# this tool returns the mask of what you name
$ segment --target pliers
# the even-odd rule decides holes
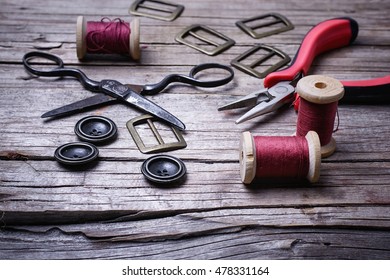
[[[321,22],[312,28],[305,36],[296,55],[292,62],[286,69],[268,74],[263,81],[264,88],[254,92],[246,96],[228,104],[218,108],[219,111],[246,107],[252,107],[249,111],[239,118],[236,122],[237,124],[253,118],[276,110],[286,104],[294,104],[296,110],[299,103],[299,99],[295,102],[296,96],[295,89],[296,85],[301,78],[307,75],[309,69],[313,61],[316,56],[327,51],[347,46],[353,43],[358,34],[358,24],[353,18],[336,18]],[[383,77],[369,80],[351,81],[342,81],[345,91],[344,96],[340,101],[341,103],[358,104],[377,104],[390,103],[390,75]]]

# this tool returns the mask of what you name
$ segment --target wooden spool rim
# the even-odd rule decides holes
[[[131,32],[129,38],[129,48],[130,46],[129,54],[134,60],[138,60],[139,59],[141,54],[140,47],[140,19],[136,18],[130,22],[130,30]]]
[[[248,131],[242,133],[240,141],[240,149],[239,153],[240,171],[241,180],[244,184],[248,184],[252,182],[255,177],[256,167],[256,160],[255,149],[252,134]]]
[[[308,145],[309,153],[309,170],[306,178],[307,178],[309,182],[314,183],[318,181],[319,179],[320,174],[321,156],[321,146],[318,134],[317,133],[313,131],[309,131],[305,137],[307,141]]]
[[[329,143],[325,145],[321,146],[321,157],[324,158],[331,156],[335,151],[336,149],[336,142],[334,138],[332,137]]]
[[[341,82],[336,79],[329,77],[321,75],[311,75],[301,78],[297,85],[296,90],[300,97],[312,103],[319,104],[327,104],[335,102],[341,99],[344,95],[344,88]]]
[[[87,48],[84,34],[86,33],[86,22],[84,17],[82,16],[78,16],[77,20],[76,29],[76,50],[78,59],[81,60],[85,57]]]

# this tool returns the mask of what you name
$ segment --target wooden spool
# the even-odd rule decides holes
[[[87,53],[86,34],[87,26],[87,22],[83,16],[79,16],[77,19],[76,32],[76,44],[77,56],[79,60],[84,59]],[[139,59],[141,54],[140,47],[140,22],[138,18],[134,18],[130,23],[130,28],[131,32],[129,38],[129,55],[132,59],[137,60]]]
[[[330,104],[334,102],[338,102],[344,95],[344,88],[341,82],[333,78],[325,76],[319,75],[311,75],[303,78],[299,81],[297,85],[296,90],[300,97],[311,103],[318,104]],[[333,154],[336,149],[336,142],[332,135],[330,143],[321,143],[321,155],[323,158],[328,157]],[[335,116],[331,116],[333,117],[332,125],[334,125],[334,120]],[[298,122],[299,120],[299,111],[298,112]]]
[[[256,175],[257,161],[260,160],[256,158],[256,149],[253,137],[249,131],[242,133],[240,141],[240,156],[239,160],[240,164],[240,173],[241,179],[244,184],[248,184],[252,182]],[[309,155],[309,168],[307,173],[306,178],[309,182],[314,183],[318,181],[320,176],[321,154],[320,150],[321,148],[319,138],[316,132],[310,130],[305,137],[307,141],[308,145]]]

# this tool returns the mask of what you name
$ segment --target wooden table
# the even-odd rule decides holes
[[[340,125],[334,136],[337,142],[337,153],[322,161],[320,182],[312,185],[305,183],[257,183],[248,187],[240,182],[238,157],[239,139],[243,131],[266,135],[292,135],[296,126],[296,113],[289,108],[237,125],[233,122],[244,112],[218,112],[219,106],[260,88],[263,81],[236,70],[233,82],[218,88],[206,89],[180,85],[172,86],[150,99],[180,118],[187,126],[184,136],[188,144],[187,148],[166,153],[183,159],[188,170],[185,182],[180,186],[168,188],[151,185],[140,172],[142,162],[150,156],[139,152],[126,127],[126,122],[142,113],[121,104],[113,105],[51,121],[41,120],[40,115],[49,110],[92,95],[73,79],[47,79],[31,77],[24,69],[21,59],[27,51],[41,50],[60,56],[66,64],[77,67],[94,79],[114,78],[124,83],[155,83],[169,73],[187,73],[193,65],[208,62],[229,64],[231,60],[257,43],[264,43],[278,48],[293,57],[305,35],[311,27],[324,20],[337,17],[351,17],[358,21],[361,30],[355,44],[320,56],[314,62],[310,73],[327,75],[342,80],[366,79],[390,75],[390,1],[371,1],[244,1],[222,0],[174,1],[186,5],[183,13],[176,21],[168,22],[141,17],[142,58],[136,62],[125,58],[79,61],[76,55],[75,32],[77,15],[83,15],[89,20],[99,20],[104,16],[131,21],[128,9],[132,1],[39,1],[3,0],[1,4],[0,47],[1,74],[0,103],[0,259],[284,259],[390,259],[390,106],[344,105],[339,107]],[[119,134],[115,142],[100,147],[99,162],[90,168],[71,170],[60,165],[53,159],[54,150],[60,145],[78,140],[73,131],[76,121],[89,114],[110,117],[118,126]],[[211,57],[176,42],[173,37],[184,28],[195,23],[205,24],[225,34],[237,42],[234,46],[220,55]],[[235,26],[236,20],[276,11],[290,19],[295,26],[293,30],[257,40],[251,38]]]

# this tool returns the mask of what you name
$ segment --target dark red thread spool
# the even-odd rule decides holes
[[[316,132],[310,131],[304,136],[252,136],[250,132],[244,132],[241,137],[240,146],[240,173],[242,182],[246,184],[250,183],[256,178],[288,178],[301,179],[306,178],[309,182],[318,182],[321,162],[320,143],[319,138]]]
[[[85,58],[87,54],[118,54],[122,55],[124,54],[129,55],[132,59],[137,60],[140,58],[140,48],[139,44],[140,40],[140,25],[138,17],[128,23],[122,20],[118,19],[112,21],[104,18],[98,22],[87,22],[83,16],[79,16],[77,19],[76,36],[76,43],[77,57],[81,60]]]
[[[327,157],[333,154],[336,148],[336,141],[332,136],[334,128],[334,124],[337,111],[338,101],[344,96],[344,88],[341,82],[333,78],[320,75],[313,75],[302,78],[297,85],[297,92],[300,96],[300,100],[296,133],[297,136],[304,136],[309,131],[316,131],[319,137],[321,145],[321,153],[322,157]]]

